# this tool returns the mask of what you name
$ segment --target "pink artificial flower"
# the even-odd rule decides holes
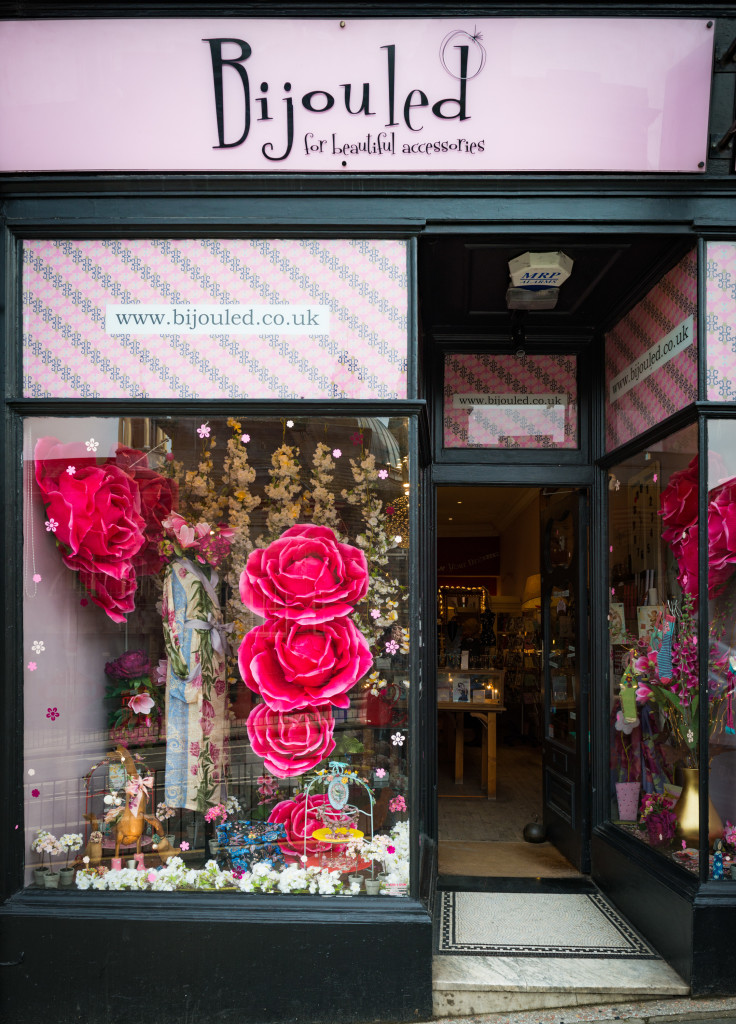
[[[180,548],[184,550],[198,546],[201,540],[210,533],[210,525],[203,521],[192,526],[178,512],[173,512],[162,521],[162,528],[174,536]]]
[[[323,823],[316,815],[317,808],[330,803],[326,794],[310,794],[308,808],[305,806],[306,800],[304,793],[299,793],[295,798],[282,801],[275,805],[269,815],[268,822],[282,824],[286,830],[287,841],[280,840],[279,844],[287,858],[300,857],[304,854],[306,836],[306,853],[310,855],[331,850],[330,844],[321,843],[311,838],[314,831],[321,827]]]
[[[298,711],[286,712],[274,711],[265,704],[260,704],[251,711],[246,723],[248,734],[252,748],[257,757],[262,758],[267,769],[278,778],[284,778],[301,775],[313,768],[336,748],[333,737],[334,725],[331,707],[327,705]]]
[[[328,704],[342,708],[349,707],[348,691],[362,678],[372,665],[373,659],[366,639],[350,618],[340,617],[328,622],[306,624],[279,619],[270,619],[260,626],[255,627],[243,638],[238,657],[242,678],[250,689],[260,694],[271,708],[278,711],[287,711]]]
[[[636,691],[636,701],[641,704],[646,703],[652,695],[653,691],[649,687],[642,683],[638,687]]]
[[[155,702],[148,692],[134,694],[128,701],[128,706],[134,713],[139,714],[148,715],[155,705]]]
[[[351,614],[355,603],[365,597],[368,587],[368,569],[365,553],[355,546],[339,542],[330,527],[299,524],[288,529],[266,548],[252,550],[240,580],[240,596],[247,608],[264,618],[275,617],[306,623],[319,623]]]
[[[145,543],[133,560],[137,572],[144,575],[156,575],[165,563],[158,547],[164,536],[162,523],[164,519],[171,514],[178,500],[178,486],[177,482],[150,469],[147,455],[139,450],[118,446],[114,462],[133,479],[140,495],[141,515],[145,522]]]

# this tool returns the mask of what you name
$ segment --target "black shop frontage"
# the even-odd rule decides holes
[[[515,891],[508,863],[532,848],[521,831],[535,815],[548,855],[597,889],[699,996],[734,994],[732,919],[736,905],[736,455],[736,227],[733,154],[736,8],[612,4],[594,14],[572,3],[538,15],[493,3],[453,7],[183,8],[1,4],[4,453],[3,893],[0,909],[1,1015],[12,1021],[119,1022],[146,1014],[163,1022],[429,1020],[438,877],[465,871],[457,841],[478,849],[486,876]]]

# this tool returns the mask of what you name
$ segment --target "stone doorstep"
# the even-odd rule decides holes
[[[435,956],[433,960],[433,1013],[441,1017],[584,1005],[594,1003],[619,1003],[629,1000],[648,1000],[689,995],[689,987],[664,961],[636,959],[550,958]]]
[[[446,991],[436,990],[433,994],[433,1014],[435,1018],[456,1018],[499,1013],[513,1013],[519,1011],[578,1007],[588,1005],[614,1004],[621,1002],[622,994],[620,990],[601,990],[597,993],[568,990],[555,992],[511,990],[501,991]],[[657,1000],[659,994],[653,993],[649,995],[636,994],[637,1000]]]

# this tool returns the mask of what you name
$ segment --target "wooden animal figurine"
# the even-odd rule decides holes
[[[143,832],[147,822],[153,825],[156,817],[145,814],[148,792],[154,782],[150,775],[144,778],[140,774],[128,750],[123,745],[117,745],[116,750],[129,778],[125,788],[125,807],[115,823],[116,844],[114,857],[119,858],[120,845],[129,846],[135,844],[136,853],[140,854]]]
[[[89,858],[88,866],[93,869],[100,864],[102,857],[102,834],[99,828],[99,823],[95,814],[84,814],[85,820],[89,821],[92,830],[83,855]]]

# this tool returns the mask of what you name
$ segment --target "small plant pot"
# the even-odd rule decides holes
[[[65,868],[60,870],[60,883],[62,887],[71,887],[74,882],[75,868]]]
[[[208,844],[211,857],[216,857],[220,849],[220,845],[217,839],[209,839]]]
[[[176,835],[172,834],[166,834],[166,838],[169,844],[172,848],[176,847],[177,843]]]
[[[365,879],[364,883],[367,896],[368,895],[379,895],[381,883],[379,879]]]
[[[41,868],[37,868],[33,870],[35,884],[40,887],[45,887],[45,876],[49,873],[49,869],[45,867]]]
[[[60,879],[59,874],[55,872],[50,871],[46,873],[44,880],[44,888],[58,888]]]

